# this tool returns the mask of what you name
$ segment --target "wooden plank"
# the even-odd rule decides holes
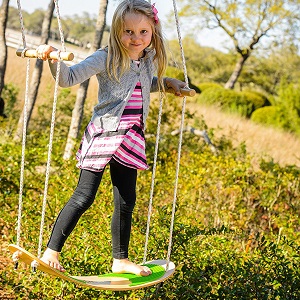
[[[105,274],[102,276],[93,275],[85,276],[71,276],[65,272],[61,272],[51,267],[29,252],[22,248],[16,245],[11,244],[9,247],[10,252],[21,261],[28,265],[33,264],[31,263],[36,261],[37,269],[48,274],[62,279],[88,288],[92,288],[104,290],[123,291],[127,290],[131,290],[143,288],[157,284],[164,281],[173,275],[175,271],[175,267],[174,263],[170,262],[167,271],[167,260],[154,260],[145,263],[147,264],[160,266],[165,269],[165,273],[159,278],[152,281],[146,282],[139,284],[132,285],[130,279],[122,277],[118,277],[117,274]],[[132,275],[139,278],[143,276]]]

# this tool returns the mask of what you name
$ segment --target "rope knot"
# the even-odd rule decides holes
[[[28,49],[26,46],[22,51],[21,54],[21,58],[25,58],[25,54]]]

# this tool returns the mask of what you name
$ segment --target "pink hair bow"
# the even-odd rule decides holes
[[[159,21],[158,15],[157,17],[158,11],[155,6],[155,2],[152,6],[152,9],[154,17],[153,16],[154,19],[154,21],[157,25]]]

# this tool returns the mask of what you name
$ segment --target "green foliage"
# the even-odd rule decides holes
[[[180,80],[185,82],[185,78],[184,73],[183,71],[178,69],[178,68],[168,66],[167,68],[165,76],[168,77],[176,78]],[[190,78],[188,76],[189,88],[194,89],[197,93],[201,93],[200,92],[199,88],[192,83],[191,82]]]
[[[280,83],[283,78],[288,78],[292,82],[296,82],[298,79],[300,74],[299,70],[300,62],[300,57],[295,53],[288,47],[283,48],[285,49],[279,49],[273,53],[265,57],[264,52],[258,54],[249,58],[238,81],[244,90],[246,88],[251,90],[256,89],[263,91],[268,95],[277,95],[277,90]]]
[[[282,108],[281,108],[277,106],[266,106],[268,107],[264,107],[260,108],[253,112],[251,116],[251,120],[254,122],[279,128],[288,129],[289,126]]]
[[[300,83],[288,83],[284,80],[282,80],[278,93],[277,105],[281,107],[285,115],[285,119],[289,125],[289,129],[295,133],[300,134]]]
[[[232,71],[232,66],[234,63],[235,58],[233,55],[222,52],[212,48],[200,46],[196,41],[197,39],[187,36],[183,40],[184,53],[188,74],[197,85],[201,82],[214,81],[223,84],[227,81]],[[180,48],[177,40],[170,40],[169,43],[170,58],[169,59],[169,65],[183,70]]]
[[[26,25],[27,30],[34,34],[39,35],[41,34],[42,26],[43,21],[45,12],[43,9],[36,9],[34,12],[27,16],[25,25]]]
[[[247,91],[242,91],[241,94],[243,97],[247,99],[247,101],[253,103],[254,107],[254,111],[255,110],[262,107],[270,105],[270,103],[267,97],[261,93],[255,91],[245,90]]]
[[[65,16],[62,21],[62,25],[64,29],[64,33],[67,41],[80,46],[85,45],[89,42],[93,41],[94,37],[95,28],[96,20],[96,15],[91,15],[87,12],[83,12],[79,15]],[[59,37],[59,31],[58,27],[57,22],[53,22],[52,31]]]
[[[5,105],[5,114],[9,116],[13,111],[16,103],[17,101],[18,92],[19,92],[18,88],[14,85],[10,83],[5,85],[2,91],[2,98],[4,99]]]
[[[20,22],[18,9],[12,6],[9,6],[9,14],[7,22],[7,27],[11,29],[18,30],[20,30]],[[22,14],[24,19],[25,19],[30,16],[29,15],[28,13],[22,10]],[[41,29],[41,26],[40,27]]]
[[[13,270],[10,255],[6,252],[8,262],[0,275],[3,289],[17,299],[180,299],[298,299],[300,295],[299,250],[300,252],[299,235],[300,222],[297,216],[300,209],[299,170],[294,166],[281,167],[273,162],[262,160],[259,168],[253,168],[250,157],[243,145],[235,149],[223,138],[213,140],[219,149],[219,155],[214,155],[200,137],[185,132],[183,138],[176,207],[176,215],[172,238],[171,260],[176,264],[176,273],[158,289],[153,287],[132,291],[114,292],[83,288],[40,273],[32,274],[29,269],[21,265],[17,271]],[[74,274],[101,274],[109,271],[111,265],[110,224],[112,213],[112,194],[109,173],[107,169],[93,207],[84,214],[64,248],[61,259],[63,265]],[[147,260],[165,258],[167,254],[176,169],[178,136],[171,136],[170,131],[180,119],[180,101],[171,96],[165,98],[161,140],[158,157],[155,184],[153,210],[147,256]],[[22,242],[27,250],[35,253],[37,247],[48,143],[48,123],[38,117],[33,130],[29,131],[26,155],[24,192],[23,199]],[[2,208],[0,215],[0,227],[4,248],[9,243],[14,243],[16,238],[15,228],[17,216],[21,146],[8,141],[0,143],[0,204]],[[62,160],[63,146],[66,138],[65,123],[59,122],[55,133],[43,239],[48,238],[53,223],[60,209],[69,198],[76,184],[78,173],[74,160],[66,161]],[[138,199],[133,221],[130,254],[130,259],[138,262],[142,261],[152,171],[139,172],[137,191]],[[61,96],[64,101],[59,109],[59,119],[70,115],[70,103],[75,99],[67,89]],[[147,129],[147,133],[155,133],[158,104],[154,101]],[[148,163],[152,166],[155,138],[151,136],[147,139]],[[45,105],[41,112],[44,119],[49,120],[49,113]],[[187,118],[194,117],[187,112]]]
[[[250,117],[254,110],[255,110],[255,106],[258,102],[258,98],[256,95],[252,95],[248,93],[243,93],[232,90],[219,87],[209,88],[204,90],[197,99],[200,102],[219,106],[225,111],[230,112],[237,113],[242,116],[246,117]]]
[[[15,85],[11,84],[6,84],[3,89],[2,92],[2,97],[4,100],[4,113],[7,118],[4,118],[0,117],[0,142],[6,140],[10,135],[12,131],[14,131],[19,113],[19,112],[16,108],[17,99],[18,93],[18,89]]]
[[[273,99],[274,106],[266,107],[261,108],[257,110],[252,114],[251,119],[255,122],[264,124],[269,125],[293,132],[299,135],[300,133],[300,91],[299,84],[291,83],[287,83],[286,80],[282,80],[278,92],[278,96]]]
[[[72,93],[70,88],[64,88],[59,90],[57,101],[56,114],[56,126],[58,130],[61,130],[63,135],[67,134],[69,129],[69,125],[71,120],[72,112],[76,98],[76,94]],[[35,129],[37,131],[43,130],[45,128],[50,128],[52,112],[52,108],[49,107],[49,103],[53,104],[53,96],[50,91],[46,93],[46,100],[44,104],[38,107],[38,114],[37,118],[33,119],[30,124],[30,127]]]
[[[44,10],[42,9],[36,9],[35,11],[30,14],[27,12],[22,10],[23,21],[25,26],[26,30],[32,34],[39,35],[41,34],[42,26],[44,15]],[[10,6],[9,9],[9,13],[7,27],[12,29],[19,30],[20,30],[20,25],[19,14],[18,9]]]
[[[96,15],[91,15],[88,13],[83,11],[80,15],[64,16],[65,17],[61,20],[64,31],[64,35],[66,42],[74,44],[78,46],[85,46],[92,41],[93,41],[96,21]],[[47,7],[43,9],[37,9],[31,13],[25,12],[27,11],[22,11],[23,19],[25,28],[28,33],[36,35],[40,35],[41,34],[43,18]],[[17,9],[13,7],[9,7],[9,14],[7,26],[8,28],[13,29],[19,31],[20,29],[19,13]],[[52,22],[50,35],[54,38],[59,38],[59,31],[57,21],[54,19],[57,17],[53,17],[53,22]],[[104,30],[108,31],[108,27]],[[107,36],[105,36],[105,40],[107,40]]]
[[[225,111],[236,113],[242,116],[246,117],[250,117],[255,110],[266,105],[270,105],[268,99],[263,95],[257,92],[248,91],[244,91],[240,92],[224,88],[217,84],[213,83],[205,83],[198,86],[202,92],[200,96],[197,99],[197,101],[218,106]]]
[[[218,84],[219,83],[209,82],[205,82],[198,84],[198,86],[201,91],[202,92],[207,89],[212,88],[222,88],[222,85]]]
[[[171,67],[169,66],[166,71],[166,77],[171,77],[176,78],[182,81],[185,81],[184,74],[185,73],[181,70],[175,67]]]

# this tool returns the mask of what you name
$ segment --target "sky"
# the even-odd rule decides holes
[[[68,0],[70,1],[63,0],[58,1],[59,9],[61,16],[71,16],[75,14],[79,15],[83,12],[87,12],[92,15],[98,13],[99,5],[100,0]],[[158,0],[151,3],[155,3],[155,5],[158,11],[158,15],[162,23],[163,29],[165,36],[169,39],[177,39],[177,33],[176,29],[170,29],[167,25],[167,15],[174,11],[173,6],[173,0]],[[202,46],[207,46],[216,48],[223,51],[226,51],[224,47],[223,48],[226,39],[222,32],[213,30],[204,30],[199,32],[197,42]],[[49,0],[20,0],[21,8],[26,11],[30,13],[39,8],[46,9],[49,4]],[[118,0],[110,0],[108,5],[107,18],[107,24],[110,25],[113,13],[115,9],[119,2]],[[17,2],[15,1],[10,3],[17,8]],[[184,31],[182,27],[181,29],[182,36]],[[181,27],[185,26],[181,23]]]

